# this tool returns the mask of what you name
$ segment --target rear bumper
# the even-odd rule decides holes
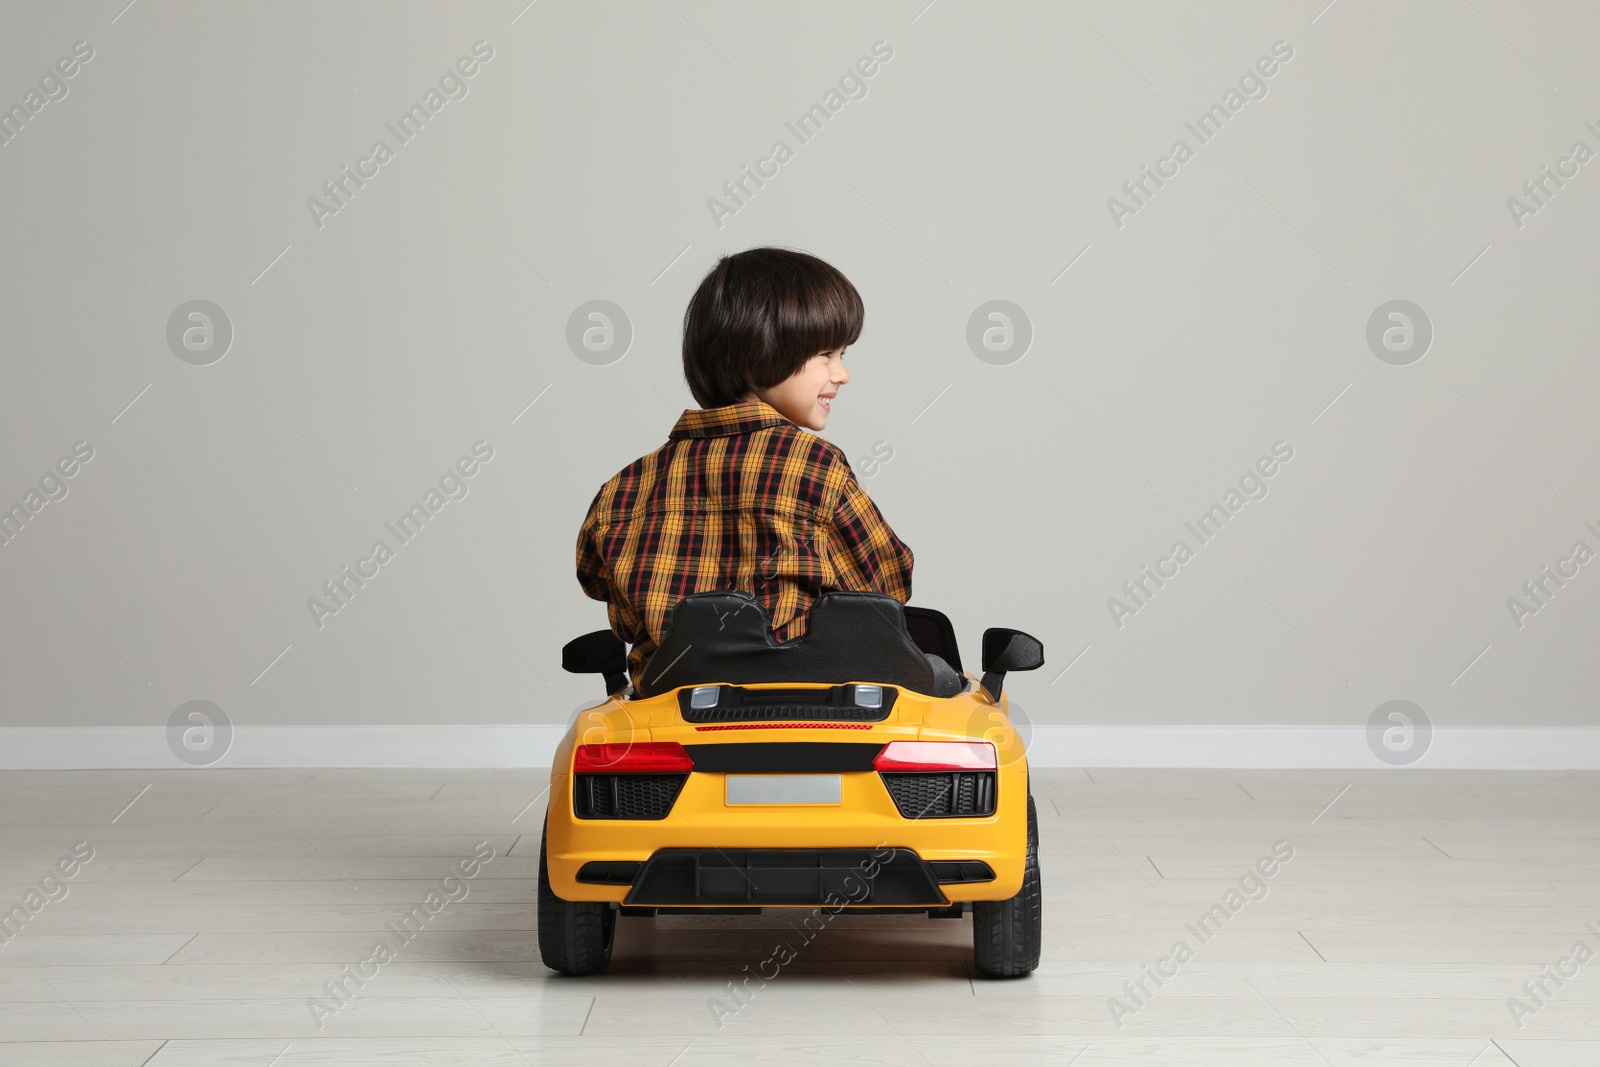
[[[730,863],[721,873],[711,860],[679,868],[678,889],[659,891],[707,903],[653,905],[629,901],[644,867],[659,854],[673,852],[708,855],[805,851],[819,854],[903,852],[929,873],[937,894],[927,893],[930,907],[1010,899],[1022,889],[1027,844],[1028,769],[1021,741],[1010,727],[1004,706],[995,707],[971,693],[944,700],[902,691],[883,722],[855,722],[698,724],[684,722],[678,695],[611,703],[579,715],[553,755],[545,845],[550,888],[562,899],[658,907],[760,907],[712,890],[744,864]],[[597,793],[590,783],[588,818],[575,814],[574,756],[577,745],[628,742],[681,742],[693,762],[667,807],[616,791],[615,807],[593,806]],[[971,774],[951,782],[948,796],[971,796],[972,804],[943,805],[917,782],[874,766],[884,744],[898,740],[991,742],[999,764],[988,783]],[[841,875],[820,873],[838,866],[820,855],[815,861],[776,858],[777,868],[813,872],[753,877],[758,885],[789,883],[790,899],[825,894],[822,887],[846,888],[844,908],[896,907],[882,903],[853,902]],[[820,792],[775,790],[771,800],[752,801],[746,780],[730,795],[731,778],[792,775],[838,777],[827,797]],[[893,874],[874,894],[889,894],[903,876]],[[653,872],[648,892],[658,893]],[[592,863],[589,879],[579,873]]]
[[[835,903],[845,907],[944,906],[963,902],[1008,899],[1020,891],[1026,848],[1027,766],[1017,763],[1001,767],[994,814],[978,818],[906,818],[876,772],[843,773],[840,805],[742,807],[725,804],[725,775],[697,771],[690,774],[667,817],[647,820],[578,818],[573,811],[573,775],[552,776],[546,847],[550,883],[557,897],[577,901],[606,901],[633,906],[712,907],[813,906]]]

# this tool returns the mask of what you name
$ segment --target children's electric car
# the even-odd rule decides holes
[[[1036,821],[1022,739],[1010,723],[1003,675],[1043,665],[1041,642],[1020,631],[992,627],[983,634],[983,675],[962,674],[954,631],[944,614],[873,593],[828,592],[813,603],[806,635],[784,644],[774,641],[761,603],[749,594],[719,590],[683,598],[635,690],[627,681],[625,645],[607,629],[578,638],[562,650],[566,671],[603,674],[609,699],[580,713],[554,755],[539,873],[539,945],[544,964],[567,975],[595,974],[609,963],[617,917],[699,909],[811,908],[822,914],[922,912],[955,919],[971,910],[977,971],[995,977],[1023,976],[1037,967],[1041,949],[1041,894]]]

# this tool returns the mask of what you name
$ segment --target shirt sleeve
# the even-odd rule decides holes
[[[576,549],[576,570],[579,583],[586,595],[592,599],[610,602],[609,569],[595,542],[595,509],[593,503],[579,533]]]
[[[894,533],[875,504],[860,485],[854,473],[846,464],[846,481],[837,504],[827,524],[829,540],[833,551],[831,560],[841,588],[848,590],[885,593],[904,603],[910,598],[914,553]]]

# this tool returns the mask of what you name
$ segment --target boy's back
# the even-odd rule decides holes
[[[801,429],[824,430],[839,389],[850,381],[842,357],[861,332],[865,308],[856,289],[838,269],[804,252],[759,247],[724,257],[703,279],[684,314],[683,361],[686,380],[701,410],[686,410],[663,447],[633,463],[601,487],[580,532],[577,555],[579,582],[590,597],[607,601],[612,631],[632,645],[628,671],[636,683],[667,627],[671,610],[685,595],[732,588],[758,597],[780,642],[804,633],[810,607],[822,593],[835,589],[886,593],[904,602],[911,592],[912,553],[888,527],[836,446]]]
[[[607,601],[612,630],[632,645],[628,669],[637,686],[644,666],[663,636],[671,610],[684,595],[715,589],[736,589],[756,595],[765,608],[776,639],[785,642],[805,632],[810,606],[825,590],[838,589],[882,592],[904,601],[910,596],[913,554],[888,526],[835,444],[802,430],[772,406],[758,399],[684,412],[663,447],[625,467],[599,490],[579,534],[578,579],[588,596]]]

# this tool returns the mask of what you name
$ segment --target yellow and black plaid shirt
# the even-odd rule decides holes
[[[628,666],[636,687],[644,667],[663,636],[671,609],[684,595],[718,589],[735,589],[756,595],[765,608],[776,639],[784,642],[805,632],[810,606],[825,590],[881,591],[903,602],[910,598],[913,553],[893,532],[859,484],[843,452],[831,442],[804,431],[763,401],[751,401],[716,408],[684,411],[663,446],[626,467],[599,489],[580,531],[577,547],[577,577],[588,597],[607,602],[611,629],[632,646]]]

